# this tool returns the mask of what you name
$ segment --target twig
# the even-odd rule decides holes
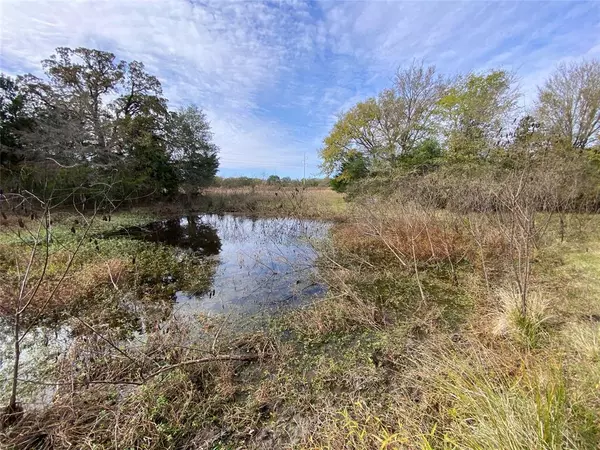
[[[177,368],[182,367],[189,365],[220,361],[248,361],[257,360],[259,357],[259,355],[253,354],[248,354],[246,355],[218,355],[191,360],[184,361],[173,365],[166,366],[156,371],[145,377],[145,381],[146,381],[168,371],[173,370]]]

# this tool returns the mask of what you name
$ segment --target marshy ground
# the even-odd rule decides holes
[[[176,206],[145,208],[115,214],[105,220],[99,215],[89,226],[74,212],[55,213],[47,267],[33,265],[33,280],[46,271],[29,317],[36,330],[28,344],[38,349],[26,359],[19,390],[26,411],[1,432],[0,441],[5,448],[143,448],[468,449],[598,449],[600,433],[600,220],[594,215],[572,214],[559,218],[541,214],[537,221],[549,224],[533,250],[531,292],[526,315],[517,314],[519,300],[511,281],[510,243],[494,221],[480,213],[463,215],[401,203],[392,198],[363,198],[350,203],[329,190],[293,189],[214,191]],[[157,240],[153,243],[128,234],[106,240],[105,235],[159,220],[185,215],[195,217],[207,213],[227,212],[250,216],[320,219],[334,223],[326,233],[302,242],[314,251],[312,282],[326,287],[316,297],[255,321],[249,316],[198,310],[186,315],[174,314],[176,292],[198,292],[198,303],[212,300],[218,279],[220,247],[211,258],[193,245],[180,246]],[[8,324],[18,271],[27,265],[35,219],[17,216],[4,219],[0,236],[1,313]],[[2,401],[9,388],[9,345],[3,357]],[[229,217],[231,227],[253,231],[250,220]],[[263,235],[265,245],[278,245],[280,235]],[[76,245],[81,245],[66,276],[64,269]],[[58,289],[50,304],[43,304],[44,294]],[[183,233],[189,242],[189,220]],[[59,346],[57,335],[69,337]],[[234,276],[242,280],[244,269]]]

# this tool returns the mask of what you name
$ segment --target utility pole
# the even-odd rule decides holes
[[[306,174],[306,152],[304,152],[303,163],[303,179],[302,183],[304,187],[305,184]]]

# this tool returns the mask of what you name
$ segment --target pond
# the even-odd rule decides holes
[[[122,229],[104,237],[127,236],[131,238],[171,245],[201,253],[207,258],[216,258],[217,266],[210,289],[205,292],[176,292],[176,311],[186,314],[207,313],[211,314],[228,313],[250,314],[263,313],[269,314],[279,309],[303,304],[323,294],[324,287],[317,282],[314,266],[317,256],[312,243],[326,236],[331,224],[327,222],[286,218],[252,218],[233,215],[212,215],[189,216],[159,221],[140,226]]]
[[[173,315],[192,318],[199,314],[223,314],[244,317],[269,316],[276,312],[309,303],[324,294],[325,287],[318,282],[315,265],[317,254],[313,247],[314,242],[326,237],[331,224],[326,222],[283,218],[253,218],[230,215],[197,215],[158,221],[139,226],[123,228],[98,237],[109,239],[127,238],[173,246],[214,262],[215,267],[210,286],[202,292],[175,292]],[[35,328],[23,342],[21,372],[24,378],[43,379],[44,370],[66,352],[75,338],[68,324],[56,324],[55,326]],[[12,357],[12,340],[9,327],[0,326],[0,394],[8,392]],[[32,393],[32,403],[45,404],[55,391],[50,388]],[[142,329],[136,331],[137,339],[143,340],[144,333]]]

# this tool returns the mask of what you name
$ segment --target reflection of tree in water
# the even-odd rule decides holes
[[[251,218],[228,215],[202,215],[165,220],[121,230],[112,236],[125,236],[150,242],[162,243],[170,246],[193,250],[201,258],[210,255],[220,255],[212,277],[212,285],[208,290],[204,287],[182,286],[177,296],[179,301],[194,300],[206,306],[208,310],[222,310],[228,305],[238,305],[247,311],[289,300],[292,304],[301,294],[314,291],[314,267],[317,254],[310,242],[313,238],[323,238],[327,234],[330,224],[323,222],[283,218]]]
[[[141,226],[128,227],[117,231],[106,236],[111,237],[126,236],[131,238],[160,243],[182,248],[188,248],[195,251],[200,251],[206,255],[215,255],[219,254],[221,247],[221,241],[214,227],[201,221],[199,217],[195,216],[190,216],[183,218],[177,218],[154,222]]]
[[[219,261],[205,256],[220,254],[222,244],[215,227],[203,222],[199,216],[189,216],[184,218],[170,219],[122,229],[104,236],[105,238],[120,237],[164,244],[177,248],[165,253],[180,262],[185,260],[186,264],[170,264],[177,268],[174,273],[165,273],[157,277],[136,277],[135,285],[119,283],[118,277],[113,281],[121,285],[113,291],[110,287],[98,286],[98,296],[75,302],[67,308],[49,311],[32,324],[33,328],[28,340],[23,342],[21,357],[26,363],[57,356],[68,348],[74,340],[95,335],[92,329],[101,331],[103,336],[113,341],[141,339],[144,334],[162,327],[173,314],[175,304],[172,297],[175,291],[181,289],[203,295],[212,289],[212,283]],[[5,376],[4,369],[10,366],[11,343],[2,320],[0,320],[0,376]],[[135,270],[136,258],[131,263],[126,256],[128,270]],[[178,269],[188,271],[185,278],[182,273],[176,273]],[[148,249],[152,256],[153,249],[151,244]],[[29,373],[26,366],[22,373]],[[53,344],[52,348],[47,348],[49,342]]]
[[[104,238],[126,238],[162,244],[175,248],[173,252],[166,252],[179,260],[173,272],[162,273],[157,277],[142,277],[134,292],[121,297],[108,308],[104,308],[103,322],[114,328],[120,328],[127,331],[132,330],[144,331],[147,327],[165,320],[172,315],[173,309],[172,294],[179,289],[184,289],[201,295],[207,292],[212,285],[212,280],[219,262],[205,257],[220,254],[222,244],[215,227],[203,222],[199,216],[188,216],[186,217],[162,220],[139,226],[127,227],[105,235]]]

